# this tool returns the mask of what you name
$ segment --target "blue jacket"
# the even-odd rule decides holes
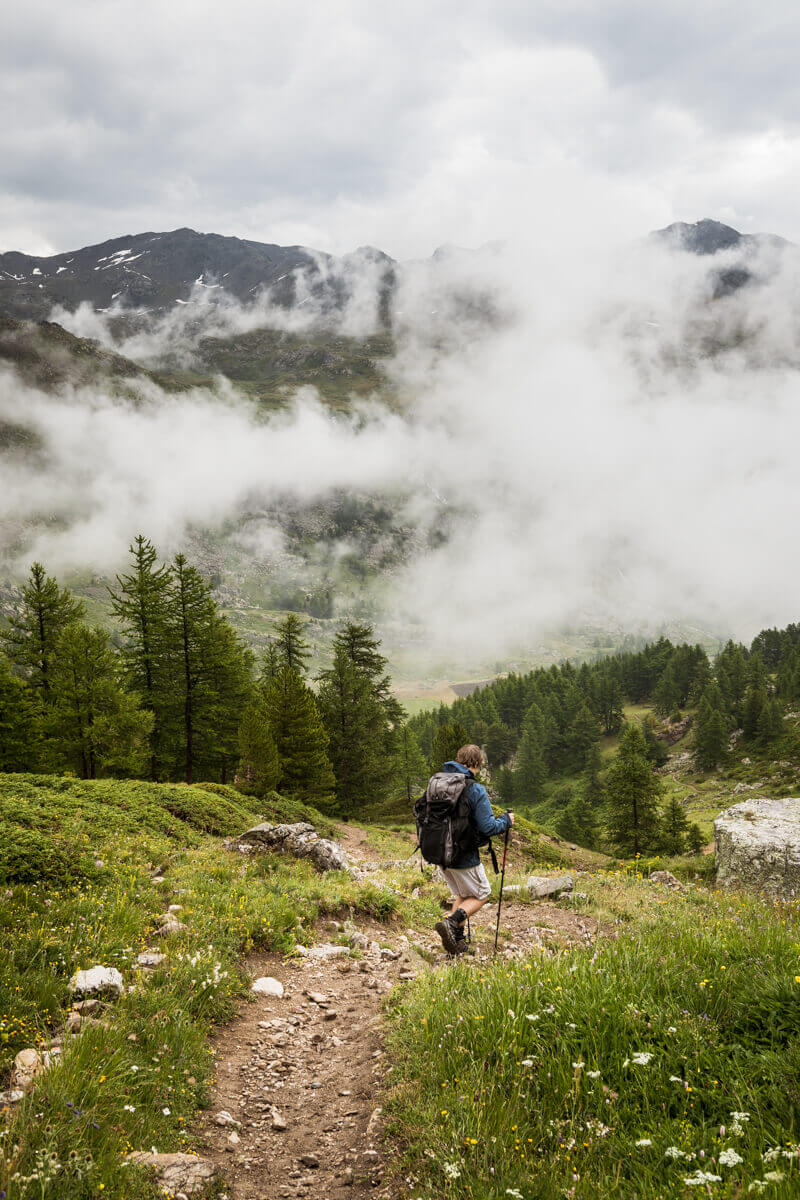
[[[479,833],[485,838],[503,835],[510,826],[510,819],[506,813],[496,819],[493,814],[488,795],[485,788],[478,782],[470,769],[454,760],[444,763],[443,772],[448,773],[458,772],[467,775],[470,781],[465,789],[473,820]],[[478,866],[480,861],[480,852],[476,848],[474,852],[466,854],[452,865],[453,869],[463,869]]]

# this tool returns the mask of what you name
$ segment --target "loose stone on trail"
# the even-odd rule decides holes
[[[572,892],[574,885],[572,875],[567,874],[558,877],[538,876],[533,875],[528,877],[526,884],[528,892],[535,898],[542,898],[550,896],[556,897],[565,892]]]
[[[124,992],[123,977],[117,968],[112,968],[96,965],[90,969],[77,971],[70,980],[68,986],[69,991],[76,996],[101,995],[116,997]]]
[[[284,993],[284,988],[282,983],[274,977],[262,977],[255,980],[251,986],[251,991],[259,994],[277,997],[283,997]]]

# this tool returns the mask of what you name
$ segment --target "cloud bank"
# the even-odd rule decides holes
[[[384,622],[411,626],[436,647],[486,656],[529,645],[566,620],[655,629],[667,621],[695,622],[748,636],[764,625],[798,619],[800,568],[791,539],[800,519],[796,450],[800,437],[800,329],[793,302],[800,284],[800,259],[792,249],[778,257],[768,248],[752,264],[754,283],[716,300],[709,261],[640,243],[623,253],[558,244],[546,249],[516,245],[409,267],[396,296],[398,350],[390,370],[414,402],[400,415],[377,402],[358,405],[350,417],[333,416],[307,388],[287,410],[267,421],[232,386],[171,396],[148,384],[136,404],[86,390],[51,396],[24,387],[7,371],[0,379],[0,415],[35,429],[45,455],[4,464],[0,524],[16,534],[35,513],[41,522],[24,550],[54,567],[116,568],[131,537],[141,529],[168,550],[195,528],[234,528],[244,515],[285,504],[324,504],[335,494],[378,494],[391,500],[397,523],[418,532],[415,552],[381,589]],[[246,533],[252,553],[269,555],[281,538],[266,516]],[[155,326],[145,352],[175,347],[176,326]],[[489,296],[502,319],[488,322],[467,300]],[[731,253],[714,257],[713,270],[735,263]],[[198,309],[185,344],[207,315]]]

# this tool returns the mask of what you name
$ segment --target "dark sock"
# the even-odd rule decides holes
[[[452,915],[451,919],[462,925],[467,921],[467,915],[462,908],[458,908]]]

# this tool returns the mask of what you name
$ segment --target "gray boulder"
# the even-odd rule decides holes
[[[529,876],[526,883],[527,890],[535,898],[552,897],[556,898],[562,894],[573,890],[574,883],[571,875],[567,874],[558,877],[536,876]]]
[[[758,890],[775,897],[786,897],[800,894],[800,798],[769,799],[753,798],[732,806],[717,817],[714,828],[718,886],[724,887]]]
[[[180,1153],[168,1154],[141,1151],[128,1154],[128,1160],[142,1166],[154,1169],[164,1191],[169,1195],[175,1195],[182,1192],[187,1196],[201,1194],[217,1175],[217,1168],[212,1160],[194,1155]]]
[[[123,977],[117,968],[112,968],[96,965],[90,969],[77,971],[70,980],[68,986],[69,991],[75,996],[96,996],[101,995],[115,997],[121,995],[124,991]]]
[[[317,870],[350,870],[350,865],[342,846],[337,842],[321,837],[310,823],[278,824],[263,823],[248,830],[230,843],[231,848],[245,854],[269,850],[280,853],[286,853],[299,858],[309,858]]]

